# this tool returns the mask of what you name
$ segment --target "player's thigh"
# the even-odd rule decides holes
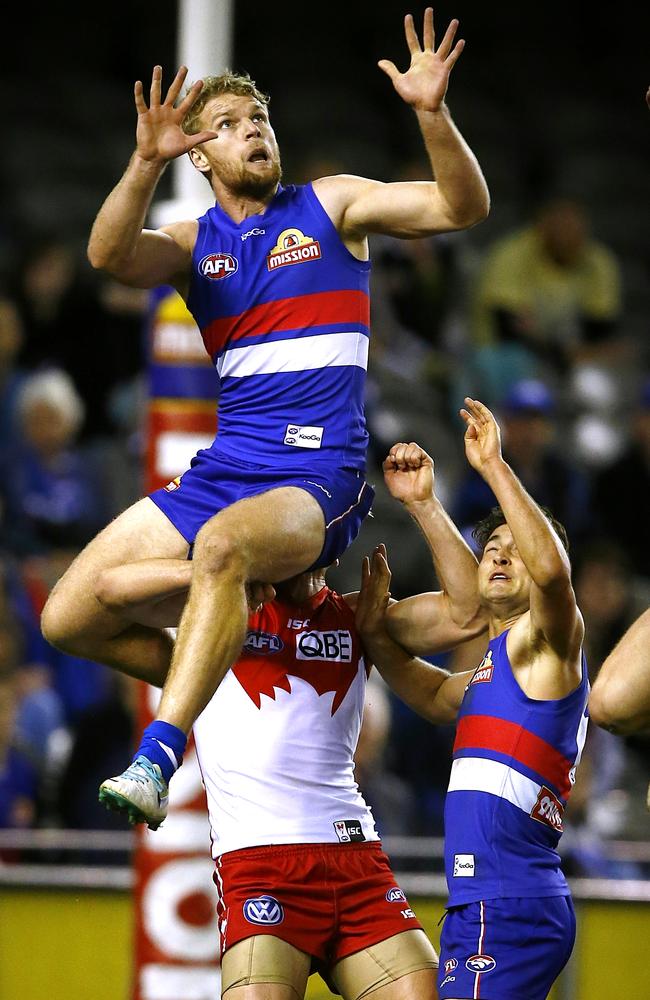
[[[74,560],[52,590],[43,615],[43,629],[49,633],[76,631],[85,626],[94,627],[101,621],[114,621],[115,617],[102,606],[95,596],[96,583],[100,572],[111,567],[143,559],[160,557],[185,558],[190,546],[168,519],[150,499],[143,498],[119,515],[90,542]]]
[[[257,579],[272,582],[285,579],[303,571],[313,564],[322,550],[325,536],[325,521],[322,509],[312,495],[298,486],[279,487],[257,495],[240,500],[221,511],[207,522],[198,534],[194,552],[195,563],[213,561],[217,566],[233,549],[243,562],[248,579]]]
[[[228,1000],[294,1000],[303,998],[311,966],[311,956],[278,937],[267,934],[259,934],[241,940],[226,950],[221,961],[222,995]]]
[[[430,1000],[437,997],[436,982],[438,963],[436,951],[422,929],[413,929],[395,935],[342,959],[332,970],[332,979],[344,1000],[357,1000],[372,995],[373,1000]]]

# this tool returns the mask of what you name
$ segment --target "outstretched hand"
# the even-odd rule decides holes
[[[433,497],[434,485],[434,463],[430,456],[414,441],[408,444],[401,442],[392,446],[388,455],[383,464],[384,480],[391,495],[403,503],[408,503],[429,500]]]
[[[357,599],[355,617],[356,626],[361,636],[367,640],[385,633],[385,614],[390,602],[390,588],[391,574],[387,561],[386,547],[381,543],[375,549],[371,558],[364,557],[362,565],[362,577],[360,590]]]
[[[470,465],[481,475],[491,463],[502,458],[500,430],[494,416],[486,406],[480,401],[465,397],[465,407],[459,411],[466,425],[464,440],[466,457]]]
[[[187,135],[182,129],[182,121],[197,99],[203,85],[203,80],[196,81],[179,104],[175,106],[188,72],[187,67],[181,66],[169,88],[165,99],[161,102],[162,67],[155,65],[152,76],[149,107],[145,102],[142,81],[136,81],[134,89],[135,104],[138,115],[136,133],[137,153],[145,161],[169,161],[187,152],[199,144],[216,137],[217,133],[208,130],[192,135]]]
[[[378,66],[390,77],[397,92],[404,101],[416,110],[434,112],[438,110],[444,101],[451,71],[466,44],[462,39],[453,44],[459,22],[455,19],[451,21],[442,41],[436,51],[433,17],[433,8],[427,7],[424,14],[423,43],[421,47],[411,14],[406,15],[404,24],[406,40],[411,58],[410,68],[404,73],[400,73],[394,63],[388,60],[379,61]]]

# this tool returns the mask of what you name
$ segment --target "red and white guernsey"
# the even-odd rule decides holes
[[[364,841],[379,840],[372,815],[354,780],[354,756],[362,719],[367,670],[354,622],[354,613],[340,595],[326,587],[299,606],[277,598],[250,617],[245,647],[194,726],[194,737],[207,795],[214,858],[233,850],[259,845]]]
[[[468,684],[459,712],[452,766],[445,808],[445,862],[450,906],[503,897],[539,897],[570,894],[557,850],[563,827],[563,815],[584,745],[588,721],[587,705],[589,690],[586,665],[583,656],[581,684],[565,698],[544,701],[531,699],[523,692],[514,675],[507,655],[507,630],[490,641],[487,653]]]

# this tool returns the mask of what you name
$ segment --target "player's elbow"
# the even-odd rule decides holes
[[[487,187],[481,187],[474,193],[472,197],[465,200],[462,205],[456,206],[451,216],[452,225],[455,230],[461,230],[470,228],[484,221],[488,217],[491,205],[489,193]]]
[[[637,701],[630,697],[630,689],[616,678],[603,675],[601,669],[601,674],[596,678],[589,697],[589,715],[592,722],[601,728],[620,735],[627,735],[647,730],[650,720],[639,711]]]

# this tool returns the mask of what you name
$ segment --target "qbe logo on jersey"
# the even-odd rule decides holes
[[[229,277],[237,272],[239,265],[238,259],[229,253],[221,252],[218,252],[209,254],[202,258],[198,266],[200,274],[211,280],[219,280]]]
[[[297,660],[303,660],[350,663],[352,659],[352,637],[349,630],[333,630],[331,631],[312,631],[297,633],[296,638],[296,656]]]
[[[321,257],[320,243],[296,228],[282,230],[275,245],[267,256],[267,270],[272,271],[284,266],[307,262]]]
[[[270,895],[263,895],[261,896],[247,899],[244,904],[243,909],[243,913],[246,920],[251,923],[259,925],[275,925],[281,923],[284,919],[284,913],[283,908],[279,901]]]

